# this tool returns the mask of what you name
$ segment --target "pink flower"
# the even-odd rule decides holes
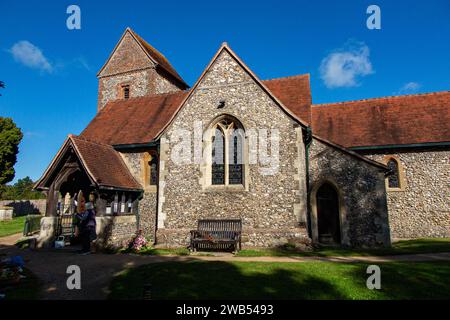
[[[143,247],[147,246],[148,242],[142,234],[142,230],[138,230],[136,233],[136,235],[129,243],[129,247],[134,250],[136,251],[140,251]]]

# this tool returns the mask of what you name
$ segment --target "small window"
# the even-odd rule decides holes
[[[119,211],[119,200],[118,200],[119,198],[117,192],[114,197],[114,200],[112,204],[112,209],[113,207],[112,213],[115,215],[117,215]]]
[[[126,85],[122,86],[122,94],[124,99],[129,99],[130,95],[130,87],[129,85]]]
[[[127,213],[132,213],[132,207],[133,203],[132,198],[131,196],[128,197],[127,206]]]
[[[145,152],[143,160],[142,177],[145,188],[147,189],[156,191],[155,187],[158,185],[158,169],[159,159],[157,153],[153,151]]]
[[[126,213],[125,209],[126,207],[126,198],[125,194],[122,194],[121,198],[120,207],[120,213]]]
[[[158,163],[156,155],[152,155],[152,157],[150,161],[149,160],[150,174],[150,179],[149,184],[152,185],[157,185],[158,172],[158,168],[157,163]]]
[[[400,188],[400,181],[399,168],[397,160],[391,158],[387,163],[388,168],[390,169],[391,173],[388,177],[388,187],[391,188]]]

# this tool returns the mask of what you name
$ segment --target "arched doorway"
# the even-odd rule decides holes
[[[320,243],[327,244],[341,244],[341,236],[339,212],[339,197],[335,188],[330,183],[324,183],[317,191],[316,196],[318,228],[318,239]]]

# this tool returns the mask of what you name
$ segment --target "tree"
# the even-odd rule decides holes
[[[14,166],[17,161],[17,155],[19,150],[18,146],[23,137],[21,130],[16,125],[11,118],[0,117],[0,185],[4,185],[14,179],[15,173]]]
[[[31,178],[27,176],[26,178],[20,179],[13,185],[4,186],[3,191],[0,196],[0,199],[7,200],[23,200],[40,199],[46,197],[42,193],[37,191],[33,191],[33,187],[34,183]]]
[[[0,81],[0,88],[5,88],[5,83],[2,81]],[[1,97],[1,93],[0,95]]]

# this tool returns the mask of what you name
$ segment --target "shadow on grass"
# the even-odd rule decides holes
[[[119,276],[114,280],[111,286],[111,299],[142,299],[143,283],[150,283],[152,287],[152,298],[157,299],[249,299],[253,298],[264,299],[293,299],[317,296],[322,296],[324,292],[332,292],[333,296],[340,296],[330,284],[318,278],[312,277],[305,277],[301,279],[295,279],[293,272],[287,269],[261,270],[242,270],[236,263],[216,262],[187,262],[185,263],[166,263],[155,265],[149,265],[130,270]],[[294,284],[301,285],[309,290],[297,290],[293,288]]]
[[[274,248],[266,249],[249,249],[240,251],[237,256],[247,257],[258,256],[276,256],[280,257],[285,256],[317,256],[321,257],[340,256],[376,256],[395,255],[414,254],[429,253],[450,252],[450,238],[435,238],[433,239],[427,239],[405,240],[396,242],[392,244],[392,247],[388,248],[358,249],[353,249],[341,247],[322,246],[318,246],[311,251],[306,251],[287,245],[282,245]]]
[[[176,262],[148,265],[125,271],[113,280],[110,287],[110,299],[142,299],[144,284],[152,284],[151,299],[317,299],[419,299],[450,298],[450,289],[447,284],[450,274],[450,262],[394,263],[380,264],[382,275],[382,290],[369,290],[366,286],[366,271],[368,264],[358,263],[347,264],[341,263],[312,262],[302,263],[232,262],[194,262]]]

